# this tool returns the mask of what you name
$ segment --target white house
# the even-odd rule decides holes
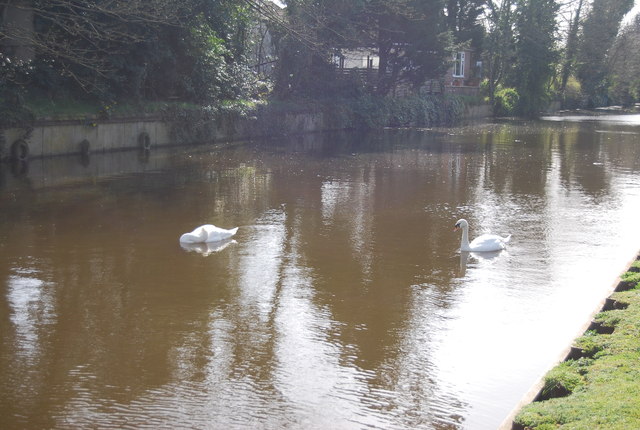
[[[334,54],[332,61],[339,69],[378,69],[379,65],[379,57],[374,49],[360,48],[362,49],[344,50],[339,53]]]

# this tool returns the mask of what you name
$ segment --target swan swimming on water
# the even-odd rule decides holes
[[[179,241],[182,243],[206,243],[222,241],[235,235],[238,229],[238,227],[231,229],[223,229],[213,225],[207,224],[198,227],[191,232],[181,235]]]
[[[469,244],[468,229],[468,223],[465,219],[461,219],[455,224],[454,231],[462,228],[462,233],[460,251],[485,252],[502,250],[506,248],[506,244],[509,242],[511,235],[504,237],[491,234],[485,234],[476,238]]]

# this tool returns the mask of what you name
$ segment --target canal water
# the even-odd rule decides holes
[[[127,152],[34,160],[27,165],[0,165],[0,426],[4,429],[80,428],[311,429],[495,429],[578,334],[640,246],[640,116],[613,117],[550,117],[538,122],[500,122],[443,130],[386,130],[369,134],[349,133],[310,135],[230,146],[198,146],[141,153]],[[513,237],[507,250],[495,255],[459,253],[460,235],[451,230],[460,217],[469,220],[471,238],[488,231]],[[178,236],[204,223],[240,228],[232,242],[182,247]]]

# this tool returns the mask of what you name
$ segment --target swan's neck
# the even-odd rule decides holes
[[[470,247],[468,233],[468,227],[466,226],[462,228],[462,233],[460,249],[462,251],[470,251]]]

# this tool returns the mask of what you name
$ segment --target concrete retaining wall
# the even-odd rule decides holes
[[[83,153],[82,142],[87,141],[89,145],[88,152],[102,152],[141,148],[144,135],[148,136],[150,146],[187,145],[195,143],[187,137],[175,142],[171,136],[171,124],[160,119],[146,118],[102,121],[96,120],[86,121],[53,121],[37,123],[32,131],[28,136],[23,129],[8,129],[1,132],[5,138],[0,140],[0,159],[10,158],[13,144],[22,139],[28,146],[29,158]],[[271,132],[291,134],[314,132],[326,130],[324,115],[320,113],[302,113],[298,114],[283,114],[278,118],[269,118],[270,124],[263,124],[254,118],[236,120],[224,118],[217,122],[208,124],[209,128],[207,134],[211,141],[234,141],[267,136]]]
[[[29,149],[29,157],[53,156],[77,153],[81,153],[81,141],[86,140],[89,144],[88,152],[100,152],[136,148],[140,147],[140,133],[147,133],[151,145],[166,145],[170,143],[168,125],[160,120],[149,120],[121,121],[98,122],[100,121],[83,122],[75,121],[45,122],[37,124],[29,136],[25,139],[25,131],[20,129],[9,129],[4,131],[4,147],[0,149],[0,154],[4,157],[11,155],[11,146],[19,139],[24,139]]]
[[[35,124],[33,131],[27,136],[23,129],[14,129],[0,130],[0,160],[9,158],[12,154],[12,147],[16,141],[24,140],[28,148],[29,158],[74,154],[78,154],[87,149],[89,153],[133,149],[139,149],[142,145],[141,136],[148,136],[148,144],[152,146],[185,145],[193,144],[196,137],[183,137],[176,141],[172,139],[171,124],[159,118],[134,118],[117,120],[93,120],[41,121]],[[263,118],[244,119],[223,118],[218,121],[204,125],[205,131],[196,135],[207,135],[211,141],[234,141],[273,136],[279,134],[296,134],[325,131],[335,129],[321,111],[307,113],[284,113]],[[488,106],[468,106],[464,115],[464,119],[487,117],[492,113]],[[88,141],[88,148],[82,148],[82,141],[86,147]]]
[[[468,119],[487,118],[493,116],[491,105],[487,104],[479,105],[467,106],[463,115],[463,119]]]

